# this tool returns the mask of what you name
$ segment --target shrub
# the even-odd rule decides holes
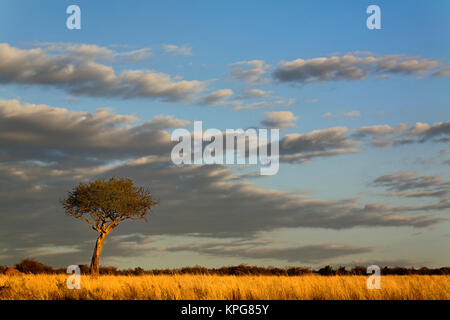
[[[324,267],[320,269],[319,269],[318,273],[321,275],[334,275],[335,273],[332,267],[328,265]]]
[[[40,274],[43,273],[54,273],[54,272],[53,268],[37,261],[33,259],[28,258],[23,260],[19,263],[15,265],[15,268],[21,272],[24,273]]]

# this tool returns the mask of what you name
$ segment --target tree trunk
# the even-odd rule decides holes
[[[91,258],[90,273],[92,275],[98,275],[99,273],[99,264],[100,256],[103,245],[106,238],[107,234],[102,232],[97,239],[95,247],[93,253],[92,260]]]

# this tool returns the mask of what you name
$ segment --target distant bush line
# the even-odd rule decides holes
[[[241,264],[237,266],[227,266],[219,268],[207,268],[199,266],[189,267],[185,267],[177,269],[161,269],[145,270],[139,267],[132,269],[119,269],[115,267],[109,266],[100,267],[99,272],[103,275],[180,275],[184,274],[205,275],[265,275],[292,276],[309,275],[314,274],[327,276],[334,275],[367,275],[365,266],[356,266],[352,268],[347,268],[343,267],[335,268],[328,266],[315,270],[309,268],[299,267],[289,267],[283,268],[250,266]],[[423,267],[418,269],[401,267],[381,267],[381,275],[450,275],[450,267],[432,268]],[[66,274],[66,268],[55,269],[33,259],[25,259],[15,265],[16,269],[23,273],[32,274]],[[89,269],[88,265],[80,265],[81,274],[89,274]],[[0,274],[4,272],[7,267],[0,265]]]

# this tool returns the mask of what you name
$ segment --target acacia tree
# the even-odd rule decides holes
[[[101,251],[107,235],[121,222],[125,220],[137,220],[144,219],[154,205],[159,203],[153,199],[149,190],[145,188],[135,186],[132,180],[127,178],[113,178],[106,180],[98,180],[87,183],[81,183],[68,193],[68,197],[61,201],[61,202],[67,214],[84,221],[91,225],[99,234],[96,242],[90,266],[90,273],[94,275],[99,274],[99,262]]]

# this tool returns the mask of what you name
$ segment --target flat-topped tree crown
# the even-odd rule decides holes
[[[98,274],[99,256],[106,237],[120,222],[128,219],[133,220],[137,220],[145,218],[150,212],[152,207],[159,203],[153,199],[149,190],[143,187],[135,186],[132,180],[127,178],[113,178],[106,180],[98,180],[87,183],[81,183],[68,193],[68,197],[63,200],[62,204],[67,214],[84,221],[91,225],[99,234],[91,263],[91,274]]]

